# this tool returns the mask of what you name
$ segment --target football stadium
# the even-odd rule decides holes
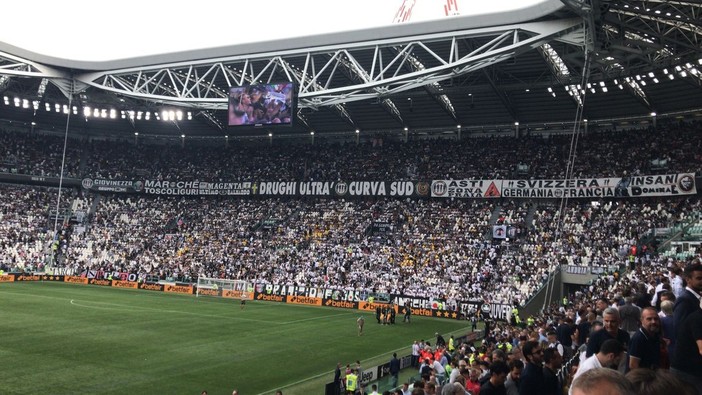
[[[186,8],[160,2],[125,1],[118,8],[82,2],[4,5],[7,17],[0,30],[0,309],[2,394],[111,394],[398,395],[702,394],[702,205],[697,187],[702,169],[702,5],[694,1],[654,0],[402,0],[339,2],[304,0],[241,4],[205,0]]]

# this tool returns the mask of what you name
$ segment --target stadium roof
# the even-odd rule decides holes
[[[49,46],[25,39],[23,28],[7,23],[0,32],[0,119],[58,129],[67,125],[63,105],[76,106],[76,113],[70,115],[71,129],[87,130],[89,134],[130,135],[134,133],[171,136],[203,136],[329,133],[418,131],[454,133],[460,124],[463,130],[501,125],[508,129],[517,122],[530,127],[574,121],[579,102],[585,102],[583,117],[594,121],[659,114],[702,114],[702,7],[698,2],[657,0],[533,0],[529,2],[492,1],[477,13],[469,13],[466,0],[398,0],[394,2],[361,1],[326,10],[314,7],[333,2],[274,0],[259,15],[255,9],[245,11],[246,17],[219,17],[236,14],[232,4],[200,2],[199,9],[178,9],[180,17],[166,13],[163,2],[154,8],[128,2],[120,9],[86,17],[75,13],[69,22],[47,4],[42,5],[58,24],[50,25],[25,11],[20,19],[28,31],[35,24],[48,27],[28,36],[43,38]],[[230,86],[294,80],[298,87],[298,110],[293,128],[236,129],[227,126],[227,91]],[[183,119],[156,120],[156,115],[170,110],[183,112]],[[128,36],[137,24],[151,27],[148,36]],[[106,55],[95,48],[112,49]],[[84,107],[92,108],[89,117],[83,111]],[[250,35],[252,28],[265,33]],[[63,47],[49,40],[71,44]],[[119,22],[109,27],[108,20]]]

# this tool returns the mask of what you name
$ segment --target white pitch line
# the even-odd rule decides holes
[[[324,319],[337,316],[355,314],[351,312],[340,313],[302,319],[291,321],[275,321],[259,320],[233,316],[227,316],[207,314],[189,312],[174,310],[168,310],[139,306],[135,306],[104,302],[91,301],[87,303],[90,303],[108,305],[113,307],[106,307],[94,306],[78,303],[74,299],[70,299],[70,304],[81,307],[99,309],[130,310],[139,309],[144,310],[196,316],[216,318],[229,318],[235,320],[257,322],[269,324],[286,325],[294,324],[302,322]]]
[[[329,318],[332,317],[340,316],[345,315],[351,315],[355,313],[351,312],[346,312],[348,313],[343,313],[333,314],[321,316],[302,319],[297,320],[293,321],[284,322],[284,324],[292,324],[302,322],[310,321]]]
[[[76,303],[74,299],[71,299],[70,304],[80,307],[103,309],[126,310],[141,310],[163,312],[176,314],[215,318],[222,318],[243,321],[249,321],[270,324],[281,324],[281,322],[275,321],[259,320],[240,317],[209,314],[205,314],[182,311],[174,310],[169,310],[137,306],[125,305],[107,302],[98,302],[92,301],[87,303],[93,303],[107,305],[117,307],[106,307],[92,306]]]

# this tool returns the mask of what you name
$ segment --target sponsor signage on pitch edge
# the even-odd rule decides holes
[[[247,299],[285,303],[332,307],[337,308],[373,311],[376,305],[363,301],[363,292],[266,284],[259,287],[257,291],[247,293]],[[165,292],[195,295],[195,287],[191,285],[183,285],[147,283],[141,281],[130,281],[137,275],[128,273],[109,273],[85,272],[78,276],[51,275],[43,274],[11,273],[0,276],[0,282],[31,281],[55,281],[78,284],[84,284]],[[474,301],[458,302],[456,310],[447,310],[443,308],[443,303],[432,299],[391,295],[391,300],[397,310],[401,307],[409,306],[413,315],[452,319],[462,319],[480,312],[483,317],[495,320],[508,320],[511,308],[508,304],[486,303]],[[201,291],[201,295],[208,294]],[[115,279],[106,279],[110,277]]]

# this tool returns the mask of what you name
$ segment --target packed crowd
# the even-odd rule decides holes
[[[524,305],[559,264],[633,268],[624,278],[613,272],[568,298],[568,302],[526,322],[527,328],[500,324],[488,330],[484,347],[473,350],[468,344],[457,347],[442,365],[444,377],[433,359],[429,376],[420,383],[423,393],[463,393],[447,384],[463,379],[463,392],[490,383],[497,387],[512,379],[516,394],[544,393],[521,388],[546,388],[529,376],[548,367],[550,381],[565,360],[584,367],[596,362],[591,358],[605,352],[600,364],[622,362],[622,372],[636,369],[621,357],[623,349],[638,350],[630,341],[642,327],[647,338],[657,333],[642,317],[652,303],[657,315],[670,316],[670,303],[656,303],[652,297],[673,299],[662,291],[667,283],[674,297],[697,279],[681,273],[682,264],[656,255],[653,246],[641,244],[647,231],[684,222],[702,209],[699,197],[568,201],[491,200],[368,199],[362,200],[290,198],[271,199],[207,197],[160,197],[101,194],[82,195],[66,189],[59,213],[78,206],[90,213],[84,223],[70,223],[63,218],[56,233],[51,215],[56,205],[57,189],[1,185],[0,190],[0,270],[40,270],[51,260],[74,274],[87,270],[116,270],[191,282],[199,276],[244,279],[260,283],[289,284],[401,294],[445,300],[449,309],[462,299]],[[445,141],[348,145],[325,143],[284,147],[208,147],[193,145],[164,147],[121,142],[94,141],[68,147],[65,175],[72,177],[237,180],[417,180],[451,178],[513,178],[519,164],[527,166],[522,178],[563,178],[569,137],[553,136],[547,139],[541,137],[468,139],[448,145]],[[658,172],[700,172],[702,138],[689,126],[663,131],[586,135],[580,140],[574,177],[599,177]],[[62,139],[0,131],[0,148],[5,154],[0,172],[56,176],[60,168]],[[493,240],[491,227],[499,223],[515,228],[514,238]],[[632,300],[640,302],[639,317],[633,321],[624,314]],[[578,373],[564,372],[559,383],[561,391],[573,374],[588,378],[578,367]],[[667,357],[671,366],[685,373],[686,367],[661,353],[658,368]],[[666,160],[666,170],[651,169],[652,159]],[[657,370],[650,380],[674,380]],[[613,333],[620,345],[605,342],[605,333]],[[675,341],[675,335],[663,331],[661,337]],[[454,362],[454,378],[444,370]],[[619,324],[630,338],[619,338]],[[596,347],[588,335],[599,333]],[[699,254],[688,262],[699,264]],[[676,372],[674,379],[689,378]],[[605,328],[596,333],[599,321]],[[677,349],[666,347],[669,356]]]
[[[44,266],[51,263],[52,250],[59,250],[61,246],[54,242],[54,231],[55,221],[51,221],[52,216],[56,218],[56,203],[58,196],[58,188],[40,188],[20,186],[0,185],[0,266],[7,270],[13,268],[25,268],[29,270],[43,270]],[[76,198],[71,189],[64,189],[59,211],[64,214],[69,208],[70,203]],[[62,229],[65,223],[61,220],[57,225],[58,229]]]
[[[436,340],[415,342],[412,347],[412,365],[419,374],[398,387],[399,362],[394,356],[390,363],[391,388],[381,393],[391,395],[492,395],[496,394],[519,395],[606,394],[620,395],[702,394],[702,311],[699,296],[702,292],[702,261],[698,257],[685,262],[658,260],[636,265],[631,270],[600,277],[591,285],[575,292],[559,303],[555,303],[536,317],[532,316],[521,326],[503,322],[495,324],[487,323],[482,344],[467,342],[456,344],[452,335],[448,342],[438,333]],[[334,375],[341,393],[364,394],[370,393],[354,380],[354,373],[347,370],[346,375]]]
[[[444,139],[403,142],[376,138],[358,144],[329,142],[320,138],[314,145],[308,143],[260,145],[235,141],[214,145],[212,141],[162,142],[158,144],[136,140],[68,139],[64,176],[116,179],[156,179],[254,181],[418,180],[471,178],[476,179],[512,178],[559,179],[566,177],[565,171],[569,156],[570,136],[553,135],[546,137],[533,135],[519,138],[505,137],[466,138],[448,142]],[[579,137],[572,177],[618,177],[635,174],[690,172],[700,173],[702,161],[702,138],[698,132],[700,125],[694,123],[671,126],[654,131],[644,130],[592,133]],[[0,172],[54,176],[60,174],[63,144],[63,137],[0,130],[0,152],[4,152]],[[656,168],[651,161],[662,161],[666,166]]]
[[[489,294],[491,303],[524,304],[541,286],[557,264],[611,267],[628,263],[628,257],[649,229],[681,221],[700,210],[700,199],[657,199],[591,202],[571,201],[561,215],[557,203],[534,203],[529,201],[455,200],[428,200],[254,199],[236,199],[217,197],[146,197],[118,195],[91,195],[96,201],[86,199],[80,206],[96,208],[86,225],[62,227],[58,239],[59,265],[73,273],[89,270],[121,271],[183,281],[194,281],[198,276],[243,279],[255,282],[390,293],[445,300],[450,309],[459,301],[482,300]],[[524,228],[515,238],[505,241],[491,239],[491,227],[498,222]],[[34,262],[5,254],[5,267],[23,267]],[[4,193],[8,207],[32,200]],[[48,233],[48,204],[37,218]],[[50,236],[43,236],[42,252],[51,247]],[[31,228],[23,230],[25,234],[42,234]],[[373,226],[378,220],[387,226],[379,229]],[[4,236],[5,244],[18,237]],[[38,256],[31,255],[38,262],[46,262]],[[36,188],[29,188],[26,193],[36,193]]]

